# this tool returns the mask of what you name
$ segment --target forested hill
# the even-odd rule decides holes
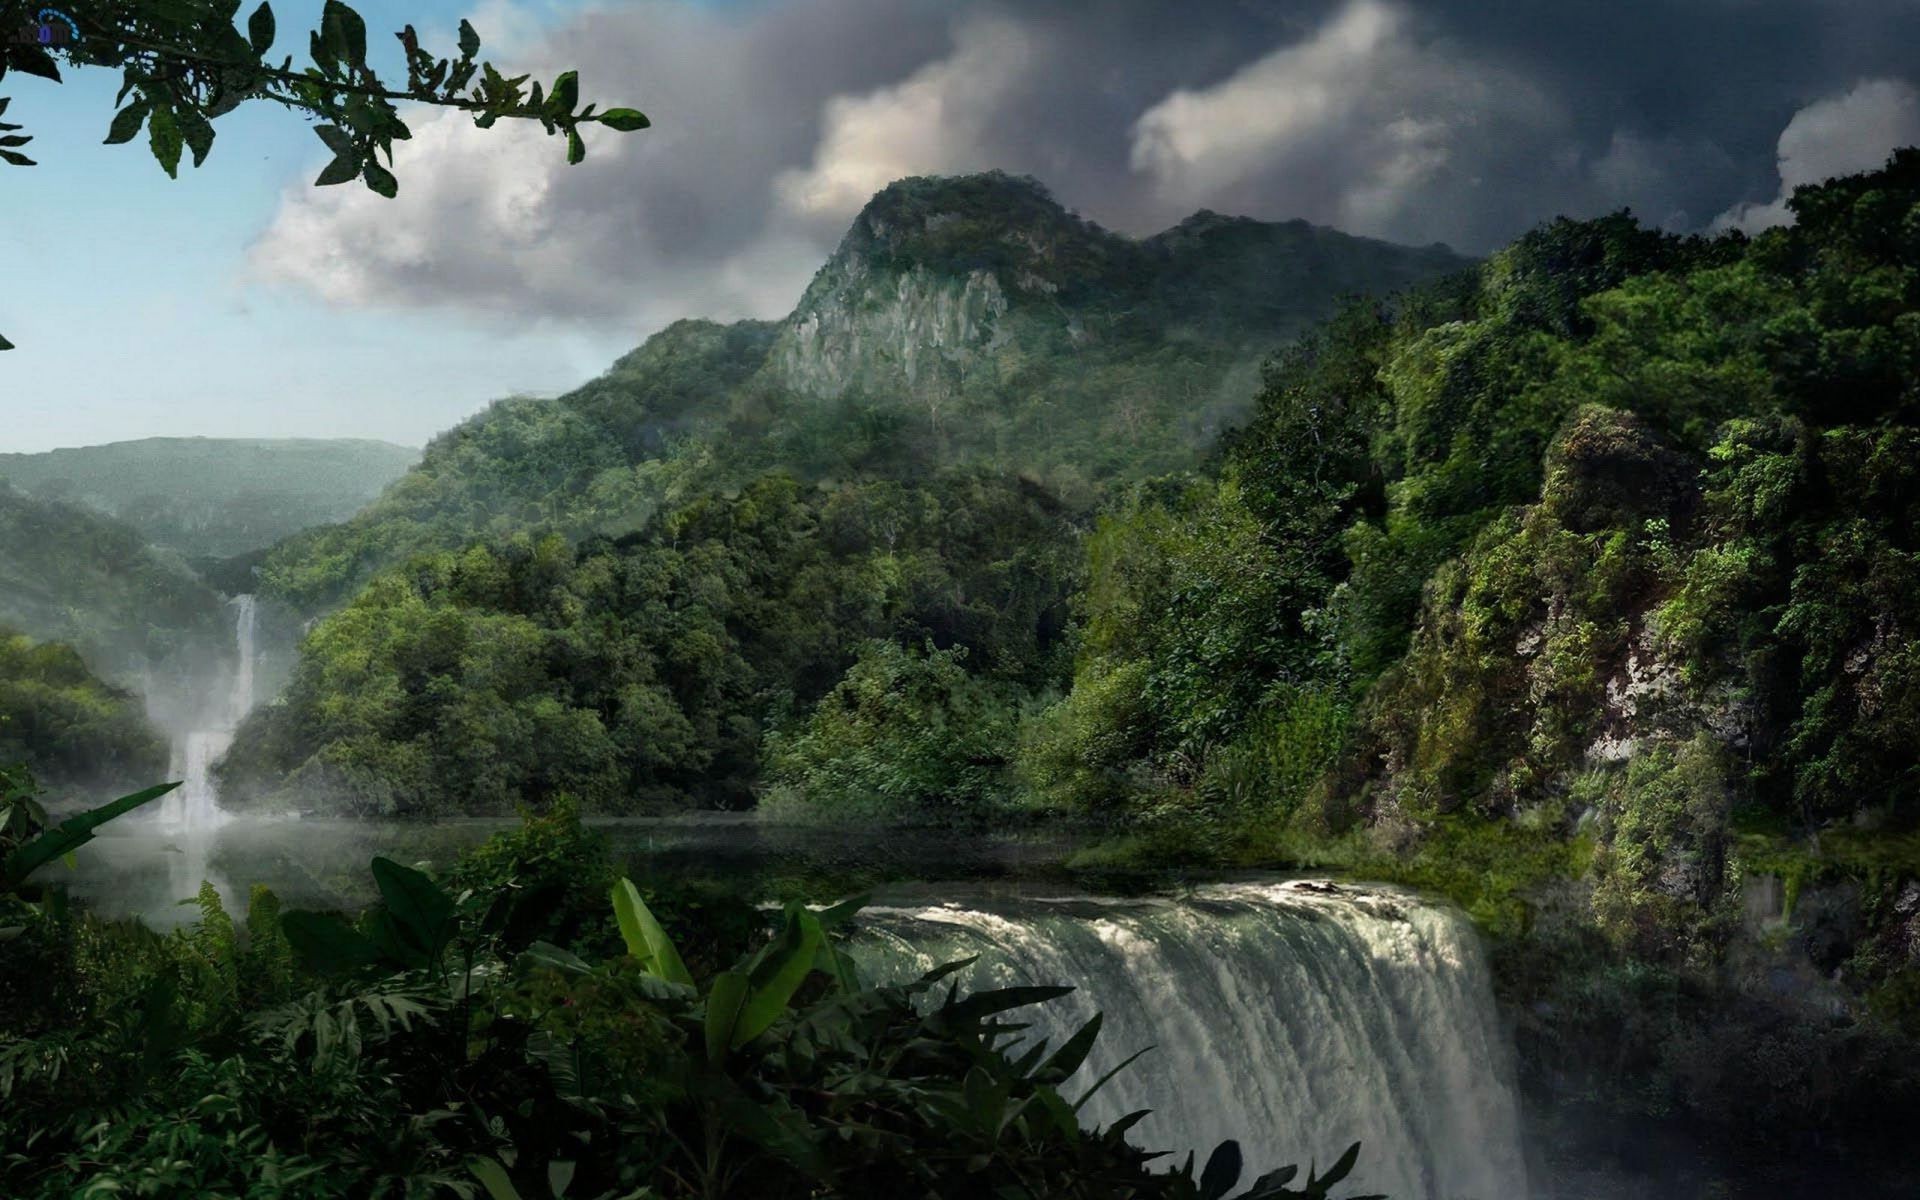
[[[137,677],[143,666],[202,661],[222,654],[228,628],[219,597],[177,557],[151,547],[135,528],[85,507],[28,497],[0,482],[0,621],[37,638],[66,642],[77,648],[94,670],[123,685]]]
[[[736,485],[769,468],[812,480],[911,478],[939,468],[978,466],[1030,474],[1081,506],[1114,481],[1190,466],[1252,400],[1261,359],[1354,293],[1384,294],[1466,265],[1444,247],[1406,248],[1298,223],[1271,224],[1204,213],[1145,241],[1119,236],[1068,213],[1035,181],[993,174],[901,180],[872,200],[786,320],[723,325],[688,319],[663,330],[600,377],[558,400],[505,399],[434,441],[419,466],[346,525],[292,538],[269,558],[267,589],[309,612],[343,600],[380,567],[417,552],[452,548],[479,534],[543,527],[574,537],[635,531],[676,496]]]
[[[128,522],[153,544],[192,558],[223,558],[263,549],[300,530],[347,519],[418,460],[418,451],[372,440],[151,438],[40,453],[0,455],[0,479],[35,497],[84,505]]]

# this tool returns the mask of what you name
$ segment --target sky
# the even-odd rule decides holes
[[[0,450],[35,450],[155,435],[373,437],[415,446],[505,394],[555,395],[582,382],[673,319],[783,316],[871,194],[896,177],[998,168],[1039,177],[1065,205],[1117,231],[1145,236],[1205,207],[1483,254],[1555,214],[1589,216],[1623,207],[1674,231],[1764,227],[1790,218],[1782,203],[1794,185],[1878,165],[1895,146],[1920,143],[1920,0],[1621,0],[1605,5],[1510,0],[646,0],[366,0],[358,6],[376,33],[411,22],[441,47],[468,15],[501,65],[545,77],[577,67],[586,98],[646,110],[655,126],[641,133],[590,132],[588,161],[574,168],[535,125],[476,130],[458,113],[407,113],[415,138],[395,148],[400,197],[310,185],[328,155],[295,115],[248,107],[222,118],[207,164],[169,181],[141,144],[102,146],[118,78],[83,70],[61,85],[11,75],[0,84],[40,166],[0,169],[0,331],[20,348],[0,355]],[[277,3],[281,52],[300,50],[320,4]]]

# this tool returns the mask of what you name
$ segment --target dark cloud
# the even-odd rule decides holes
[[[1897,134],[1905,117],[1889,110],[1920,46],[1920,6],[1904,0],[1852,0],[1844,5],[1766,0],[1550,5],[1531,0],[1336,0],[1314,3],[1004,0],[781,0],[716,9],[663,0],[584,13],[529,52],[529,67],[579,66],[590,94],[647,108],[657,125],[642,135],[595,137],[587,164],[569,169],[537,130],[475,132],[462,120],[425,115],[400,161],[404,192],[392,204],[346,189],[292,188],[254,255],[257,269],[345,304],[447,305],[523,318],[605,321],[646,330],[678,315],[775,315],[785,310],[868,194],[898,175],[998,168],[1035,174],[1084,214],[1128,232],[1149,233],[1202,206],[1271,218],[1300,217],[1374,235],[1485,251],[1554,213],[1589,214],[1625,205],[1674,228],[1698,228],[1744,204],[1737,221],[1766,220],[1783,179],[1821,160],[1802,143],[1852,113]],[[1875,152],[1854,136],[1843,159]],[[1791,164],[1783,131],[1798,123]]]

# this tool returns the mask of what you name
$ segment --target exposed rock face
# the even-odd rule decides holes
[[[998,383],[994,355],[1012,340],[1006,325],[1009,299],[996,273],[977,269],[958,279],[941,278],[919,265],[900,275],[876,271],[858,257],[836,266],[835,275],[814,306],[789,321],[771,357],[771,374],[798,393],[819,398],[833,398],[853,389],[875,392],[901,381],[911,394],[948,386],[983,369]]]
[[[1023,372],[1070,370],[1076,356],[1120,344],[1192,339],[1238,349],[1255,358],[1329,312],[1338,295],[1393,290],[1465,264],[1444,247],[1409,249],[1293,222],[1273,224],[1204,212],[1153,238],[1135,242],[1067,212],[1036,181],[993,173],[958,178],[902,180],[872,200],[782,326],[763,380],[816,400],[846,395],[932,397],[964,395],[991,405],[994,391]]]

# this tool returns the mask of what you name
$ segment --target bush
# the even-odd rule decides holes
[[[967,673],[963,648],[909,650],[889,641],[866,642],[844,679],[820,701],[804,724],[794,731],[770,733],[766,745],[769,780],[798,796],[797,811],[817,816],[928,819],[978,817],[1004,800],[1006,755],[1013,738],[1017,692]]]

